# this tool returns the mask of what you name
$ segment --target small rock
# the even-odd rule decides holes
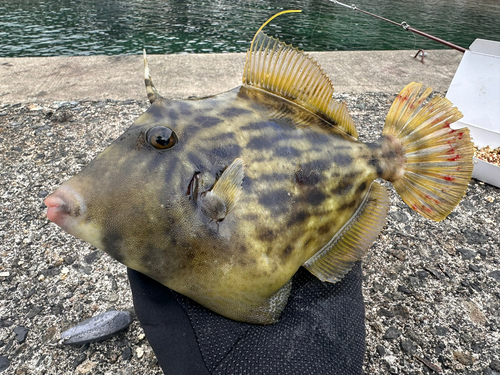
[[[432,268],[426,267],[425,266],[425,270],[428,272],[437,279],[440,280],[444,279],[444,275],[439,271]]]
[[[59,315],[62,314],[63,309],[63,305],[62,304],[58,304],[51,307],[51,314],[55,315]]]
[[[87,264],[91,264],[92,263],[97,259],[99,259],[102,254],[103,253],[99,250],[96,250],[89,254],[84,257],[84,259]]]
[[[27,335],[29,331],[26,327],[21,326],[17,326],[19,327],[14,328],[14,332],[16,335],[16,339],[19,343],[23,343],[26,339]]]
[[[397,291],[405,294],[409,295],[413,294],[411,293],[413,292],[406,287],[402,285],[400,285],[397,290],[399,290]]]
[[[473,302],[471,301],[463,301],[463,303],[464,307],[468,310],[469,314],[469,316],[472,322],[478,324],[485,324],[487,321],[486,317],[479,307]]]
[[[489,237],[479,232],[473,231],[474,230],[465,229],[463,233],[468,243],[473,244],[483,244],[487,243]]]
[[[394,313],[386,309],[382,308],[380,308],[377,313],[378,316],[393,317],[394,317]]]
[[[43,309],[43,307],[39,306],[33,306],[29,312],[27,316],[27,318],[31,319],[32,318],[40,313]]]
[[[132,355],[132,351],[130,347],[126,347],[123,351],[121,355],[123,360],[127,361],[131,359]]]
[[[419,270],[421,271],[417,271],[417,277],[422,280],[427,278],[429,275],[429,273],[428,272],[424,270]]]
[[[457,248],[457,251],[461,254],[462,258],[462,259],[467,260],[473,259],[475,257],[475,253],[472,251],[468,249],[462,248]]]
[[[417,349],[416,345],[410,340],[405,339],[401,341],[401,348],[403,352],[409,356],[412,356],[416,353]]]
[[[42,190],[40,191],[39,191],[37,195],[39,199],[40,198],[44,198],[50,193],[46,192],[48,191]]]
[[[480,267],[476,265],[472,264],[470,264],[469,267],[470,271],[471,269],[472,271],[478,273],[476,272],[480,272]]]
[[[481,259],[485,260],[487,256],[487,252],[486,249],[479,249],[477,252],[477,253]]]
[[[391,255],[398,259],[398,260],[403,261],[406,259],[405,253],[401,250],[398,250],[396,249],[391,251]]]
[[[465,366],[469,366],[473,364],[474,360],[474,359],[471,353],[467,353],[456,351],[452,353],[454,354],[453,355],[456,360]]]
[[[10,365],[10,363],[9,359],[5,356],[0,356],[0,372],[2,372],[6,370]]]
[[[76,371],[77,374],[83,374],[92,373],[93,369],[96,367],[97,363],[97,362],[88,361],[88,360],[84,362],[77,366]]]
[[[9,271],[4,271],[0,272],[0,277],[9,277],[10,275]]]
[[[42,109],[44,108],[39,105],[34,103],[33,104],[29,104],[28,106],[28,110],[33,111],[37,111],[44,110]]]
[[[115,302],[119,300],[119,295],[116,293],[111,293],[109,294],[104,296],[101,298],[105,301],[111,302]]]
[[[489,366],[492,370],[499,372],[500,372],[500,360],[492,360]]]
[[[49,327],[43,336],[42,340],[45,342],[45,343],[50,341],[53,340],[56,335],[58,331],[56,327],[54,326],[50,327]]]
[[[391,327],[387,329],[383,337],[383,339],[388,340],[392,340],[398,338],[401,334],[401,332],[394,327]]]
[[[445,327],[440,326],[436,326],[436,334],[439,336],[446,336],[448,334],[449,330]]]
[[[480,375],[500,375],[500,372],[495,371],[488,367],[487,367],[485,368],[484,368],[482,372],[481,371]]]
[[[72,365],[73,368],[76,368],[87,359],[87,355],[85,353],[81,353],[73,360]]]
[[[418,345],[421,346],[424,344],[423,339],[413,331],[412,330],[408,330],[407,332],[406,330],[405,336],[409,338]]]
[[[489,276],[496,280],[496,281],[500,283],[500,270],[496,270],[491,272],[487,275]]]
[[[409,311],[407,307],[403,305],[398,305],[394,307],[394,313],[395,315],[400,317],[403,319],[408,319],[410,315]]]
[[[398,222],[402,222],[401,223],[408,221],[408,217],[404,212],[400,211],[393,211],[388,214],[390,218]]]
[[[136,350],[136,354],[137,358],[140,358],[138,359],[142,358],[143,354],[144,356],[144,349],[142,347],[138,347]]]
[[[132,319],[131,314],[127,311],[108,311],[86,320],[60,334],[64,344],[81,345],[86,343],[102,341],[106,339],[114,336],[126,328],[130,324]]]

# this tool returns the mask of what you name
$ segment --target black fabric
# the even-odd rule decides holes
[[[165,374],[215,375],[266,374],[281,375],[323,374],[356,375],[362,374],[362,365],[365,347],[364,309],[361,287],[361,269],[359,261],[351,272],[340,282],[335,284],[323,283],[302,268],[294,275],[291,295],[278,323],[264,326],[236,322],[218,315],[147,277],[133,270],[128,270],[137,316]]]

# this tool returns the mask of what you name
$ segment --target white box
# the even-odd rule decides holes
[[[474,144],[480,148],[488,145],[492,148],[500,147],[500,42],[477,39],[470,45],[470,50],[466,51],[447,92],[446,97],[463,113],[464,117],[453,125],[453,128],[461,128],[465,126],[469,128]],[[475,178],[500,188],[500,167],[474,157],[474,168],[472,176]]]

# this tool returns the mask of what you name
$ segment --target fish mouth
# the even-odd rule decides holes
[[[85,205],[81,196],[68,186],[63,185],[57,189],[54,193],[49,196],[44,200],[44,204],[48,207],[47,214],[48,219],[67,231],[73,221],[85,212]]]

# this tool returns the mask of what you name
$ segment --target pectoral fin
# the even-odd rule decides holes
[[[226,168],[219,179],[215,183],[211,190],[201,194],[201,208],[204,213],[213,220],[218,222],[223,220],[234,208],[238,201],[242,190],[242,181],[244,177],[244,168],[243,159],[237,158]]]

